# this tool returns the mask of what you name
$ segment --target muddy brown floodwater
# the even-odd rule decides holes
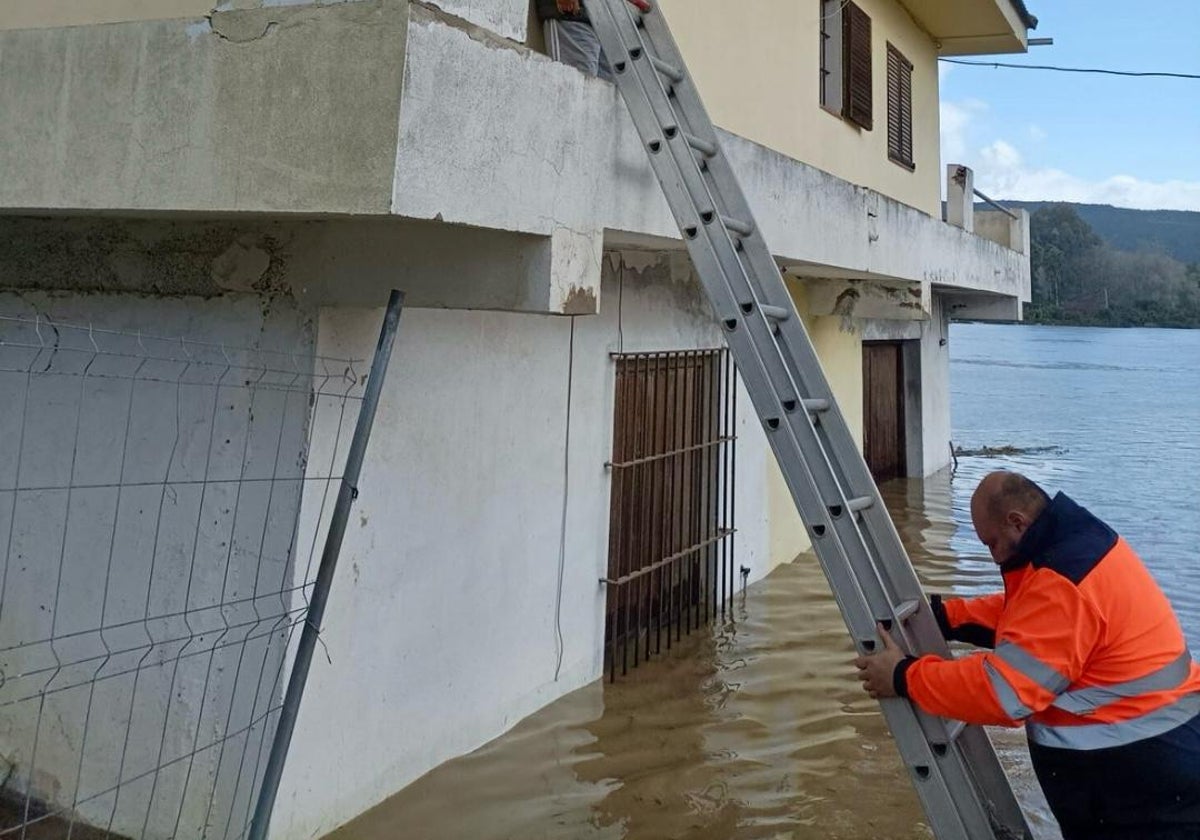
[[[920,808],[875,705],[860,692],[849,663],[852,652],[840,617],[814,559],[803,557],[778,569],[735,599],[735,622],[696,634],[668,658],[649,663],[613,685],[596,683],[561,699],[474,753],[445,764],[333,835],[338,840],[498,840],[502,838],[654,838],[928,838]],[[954,442],[964,449],[956,478],[891,482],[883,493],[928,591],[979,594],[999,587],[998,572],[970,531],[966,500],[980,477],[992,468],[1020,469],[1052,490],[1064,490],[1115,526],[1137,548],[1174,603],[1194,651],[1200,656],[1200,566],[1193,561],[1200,536],[1200,441],[1195,432],[1200,405],[1200,330],[1115,330],[955,323],[950,338]],[[1038,838],[1059,837],[1028,764],[1022,732],[990,731]]]
[[[850,663],[854,652],[825,580],[813,556],[802,556],[735,596],[734,622],[694,633],[666,657],[649,662],[613,684],[597,682],[560,699],[477,751],[447,763],[331,835],[331,840],[464,840],[583,838],[614,840],[797,838],[929,838],[921,808],[875,704],[861,692]],[[949,550],[954,527],[948,475],[925,482],[900,480],[884,486],[886,500],[925,584],[934,592],[998,581],[983,563],[965,570]],[[997,731],[993,736],[1040,838],[1058,837],[1027,763],[1023,735]]]

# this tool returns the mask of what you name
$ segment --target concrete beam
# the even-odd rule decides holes
[[[1021,321],[1023,313],[1023,301],[1013,297],[970,295],[945,295],[944,300],[944,308],[950,318],[961,320],[1002,321]]]
[[[0,216],[0,289],[69,291],[86,294],[124,292],[170,296],[187,295],[207,297],[247,293],[290,299],[307,306],[378,306],[392,287],[405,289],[411,307],[512,311],[551,314],[589,315],[598,312],[603,237],[563,230],[547,237],[400,219],[311,219],[307,220],[114,218],[105,217],[43,218]]]

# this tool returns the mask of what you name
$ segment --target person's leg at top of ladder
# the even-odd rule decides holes
[[[612,81],[612,71],[580,0],[538,0],[538,12],[543,21],[547,51],[551,58],[573,67],[589,75],[596,76],[607,81]]]
[[[604,54],[581,0],[538,0],[538,12],[543,21],[545,40],[550,57],[588,74],[610,82],[613,78],[611,66]],[[650,10],[650,4],[645,0],[627,0],[642,13]]]

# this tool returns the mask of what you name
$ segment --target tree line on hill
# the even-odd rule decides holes
[[[1200,327],[1200,263],[1187,264],[1156,247],[1124,251],[1104,241],[1070,204],[1048,204],[1031,213],[1032,303],[1025,307],[1025,320],[1030,323],[1126,326]]]

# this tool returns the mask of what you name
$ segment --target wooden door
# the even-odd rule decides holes
[[[906,475],[906,452],[902,345],[898,342],[865,342],[863,346],[864,430],[864,456],[877,483]]]

